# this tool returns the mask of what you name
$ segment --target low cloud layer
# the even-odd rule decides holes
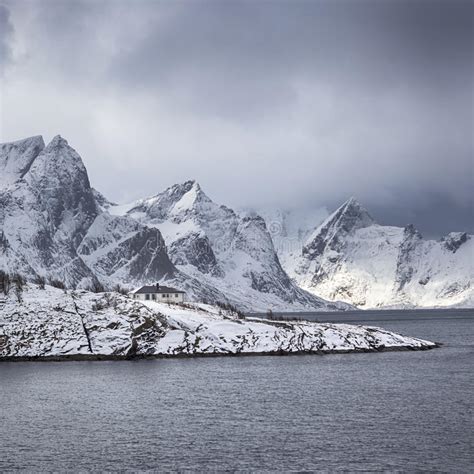
[[[473,230],[473,110],[473,7],[470,1],[302,1],[248,2],[42,1],[17,0],[0,6],[1,141],[42,133],[46,141],[59,132],[78,150],[87,165],[92,183],[112,199],[121,202],[159,192],[168,185],[195,177],[213,199],[233,206],[334,207],[353,194],[383,223],[402,224],[413,222],[429,235],[452,230]]]

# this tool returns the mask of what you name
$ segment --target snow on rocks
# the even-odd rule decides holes
[[[55,358],[91,359],[140,357],[258,354],[317,353],[412,349],[412,350],[436,348],[434,343],[400,335],[377,328],[339,324],[323,324],[307,322],[279,322],[250,318],[240,319],[235,313],[209,305],[193,303],[178,305],[150,302],[142,303],[116,293],[93,293],[82,290],[68,292],[48,286],[41,290],[37,285],[27,284],[21,293],[11,290],[5,298],[5,303],[0,313],[0,358],[5,360],[26,358],[41,359]]]

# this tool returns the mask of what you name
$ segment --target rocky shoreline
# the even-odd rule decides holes
[[[406,346],[390,347],[383,347],[375,349],[362,349],[302,351],[297,352],[285,351],[250,352],[230,353],[207,353],[185,354],[171,354],[135,355],[131,356],[95,354],[83,354],[56,356],[22,356],[0,357],[0,362],[53,362],[76,361],[132,361],[143,360],[197,358],[233,357],[286,356],[321,356],[335,354],[368,353],[396,352],[411,351],[426,351],[441,347],[442,343],[434,343],[433,345],[421,347]]]

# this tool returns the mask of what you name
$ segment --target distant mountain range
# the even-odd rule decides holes
[[[287,252],[283,248],[280,257],[286,271],[301,287],[330,300],[342,300],[361,308],[396,307],[413,308],[417,307],[460,306],[474,307],[474,241],[471,235],[464,232],[453,232],[438,240],[425,240],[412,224],[404,228],[378,225],[366,210],[352,197],[332,214],[307,237],[300,250]]]
[[[126,205],[116,205],[90,186],[87,172],[79,154],[58,135],[46,147],[42,137],[38,136],[0,145],[0,269],[19,272],[33,278],[40,276],[63,281],[69,287],[113,286],[118,283],[132,287],[159,281],[185,289],[191,298],[213,302],[227,300],[245,310],[329,310],[350,308],[349,304],[364,308],[394,306],[473,306],[473,239],[467,233],[451,233],[440,241],[424,240],[413,227],[400,228],[377,225],[366,211],[352,198],[311,232],[306,221],[297,232],[299,215],[286,215],[284,225],[277,233],[280,240],[275,248],[272,229],[256,212],[238,212],[213,202],[194,180],[175,185],[154,196]],[[280,245],[291,233],[292,245]],[[290,221],[292,226],[291,232],[285,227]]]

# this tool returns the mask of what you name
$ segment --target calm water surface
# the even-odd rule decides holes
[[[115,470],[130,471],[210,470],[269,471],[325,471],[344,470],[473,472],[473,407],[474,314],[462,312],[418,316],[412,312],[378,316],[378,321],[367,315],[370,324],[445,343],[441,349],[431,351],[313,356],[227,358],[107,362],[0,363],[0,471],[16,470],[39,471]]]

